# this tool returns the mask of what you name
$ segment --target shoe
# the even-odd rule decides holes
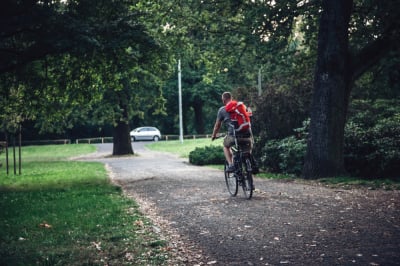
[[[254,174],[258,174],[259,172],[259,168],[257,167],[253,167],[252,172]]]
[[[229,165],[226,170],[228,172],[234,172],[235,170],[235,166],[233,165]]]

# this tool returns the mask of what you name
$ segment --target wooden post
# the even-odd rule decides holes
[[[8,149],[8,135],[6,131],[5,133],[6,149],[6,170],[8,176],[9,174],[9,164]]]
[[[13,163],[14,175],[16,175],[16,158],[15,143],[15,132],[13,135]]]

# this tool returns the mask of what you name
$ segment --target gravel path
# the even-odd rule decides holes
[[[134,149],[137,156],[115,158],[107,156],[111,154],[112,144],[99,144],[97,153],[85,158],[105,163],[113,181],[121,185],[125,193],[136,200],[141,206],[143,212],[154,221],[161,234],[168,239],[177,257],[170,264],[191,265],[344,265],[400,265],[400,191],[356,189],[347,190],[327,188],[321,185],[298,181],[286,182],[255,178],[256,190],[252,200],[246,200],[240,190],[237,197],[230,197],[226,189],[222,171],[209,168],[189,165],[186,160],[171,154],[149,151],[140,143],[134,142]]]

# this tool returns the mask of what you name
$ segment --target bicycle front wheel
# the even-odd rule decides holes
[[[228,165],[227,161],[226,163],[225,161],[224,169],[225,179],[228,191],[229,192],[231,196],[236,196],[238,191],[238,183],[234,173],[230,172],[227,171]]]
[[[247,157],[244,163],[245,163],[245,168],[246,170],[244,174],[243,175],[242,190],[243,188],[244,195],[247,199],[251,199],[253,194],[253,178],[251,168],[251,163],[249,159]]]

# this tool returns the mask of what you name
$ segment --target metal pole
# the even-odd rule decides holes
[[[179,138],[181,143],[183,143],[183,129],[182,112],[182,96],[181,79],[181,62],[179,58],[178,65],[178,80],[179,98],[179,120],[180,136]]]
[[[21,164],[22,162],[21,153],[22,139],[21,124],[19,126],[19,148],[18,152],[19,160],[19,175],[21,175]]]
[[[258,96],[261,96],[262,92],[261,79],[261,68],[259,68],[258,75]]]

